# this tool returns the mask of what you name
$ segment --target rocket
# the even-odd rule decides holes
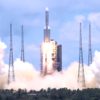
[[[52,39],[50,39],[50,34],[49,19],[49,11],[47,7],[45,10],[45,20],[44,35],[44,40],[42,44],[41,45],[41,74],[45,76],[45,75],[50,74],[52,74],[55,70],[60,71],[62,70],[62,46],[57,44],[57,42]]]
[[[50,33],[49,20],[49,11],[47,7],[45,10],[45,22],[44,35],[44,42],[50,42]]]

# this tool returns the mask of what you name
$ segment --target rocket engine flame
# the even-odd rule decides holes
[[[54,72],[55,68],[53,67],[54,61],[53,59],[57,60],[56,59],[57,49],[57,47],[54,42],[54,45],[53,42],[49,41],[51,42],[43,42],[42,46],[41,47],[42,55],[43,59],[42,57],[43,61],[43,69],[42,67],[43,73],[47,73],[50,74]],[[54,53],[54,51],[55,51],[55,52]],[[53,57],[52,56],[53,54]]]

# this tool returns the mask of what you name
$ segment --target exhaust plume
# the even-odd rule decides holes
[[[37,71],[33,65],[27,62],[24,62],[19,59],[17,59],[14,61],[15,73],[16,78],[15,82],[11,82],[8,86],[7,82],[8,66],[9,65],[5,64],[3,59],[4,55],[4,50],[6,47],[6,46],[1,40],[0,43],[0,73],[3,73],[0,76],[0,88],[9,89],[13,88],[14,89],[16,90],[20,88],[23,89],[27,88],[25,89],[29,90],[32,89],[37,90],[51,88],[64,88],[75,89],[80,88],[80,87],[77,82],[78,68],[79,63],[78,62],[74,62],[72,63],[61,72],[56,72],[56,71],[51,75],[44,76],[44,77],[40,75],[39,71]],[[100,52],[98,51],[96,51],[95,54],[94,59],[91,65],[90,66],[84,65],[85,76],[86,88],[93,88],[100,87],[100,60],[99,62],[100,56]]]

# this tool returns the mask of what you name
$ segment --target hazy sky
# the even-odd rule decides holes
[[[0,0],[0,39],[4,42],[6,43],[7,47],[5,54],[5,62],[8,63],[9,53],[9,24],[12,23],[13,25],[13,38],[14,56],[14,60],[20,57],[20,45],[21,37],[20,39],[21,33],[21,26],[23,23],[24,27],[25,49],[25,57],[26,61],[31,62],[38,69],[40,69],[40,45],[43,40],[43,31],[45,23],[44,24],[45,11],[45,7],[48,7],[50,12],[50,22],[51,34],[51,38],[57,40],[58,44],[62,44],[63,54],[63,66],[64,68],[74,61],[78,61],[79,49],[79,22],[82,21],[83,45],[84,61],[87,65],[88,49],[88,25],[91,20],[92,28],[92,40],[93,56],[95,50],[100,50],[100,38],[99,40],[100,34],[100,1],[98,0]]]

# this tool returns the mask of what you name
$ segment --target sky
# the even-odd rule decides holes
[[[100,1],[98,0],[0,0],[0,40],[2,40],[7,46],[6,50],[5,51],[5,55],[4,59],[7,64],[9,63],[9,36],[10,32],[9,31],[9,26],[11,22],[13,26],[13,33],[12,31],[13,37],[13,44],[14,60],[16,60],[16,58],[20,58],[21,54],[21,27],[22,23],[24,27],[25,55],[25,59],[26,61],[32,63],[39,71],[40,67],[40,46],[43,40],[43,31],[45,24],[45,8],[48,7],[49,9],[50,16],[49,16],[51,32],[51,38],[58,42],[58,44],[62,44],[62,56],[63,68],[65,68],[70,64],[75,61],[78,61],[79,55],[79,23],[82,22],[82,26],[83,44],[83,49],[84,63],[87,64],[88,58],[88,42],[89,24],[91,21],[91,27],[92,27],[91,31],[92,35],[92,52],[93,56],[96,50],[100,51],[100,38],[99,40],[100,35],[99,30],[100,32]]]

